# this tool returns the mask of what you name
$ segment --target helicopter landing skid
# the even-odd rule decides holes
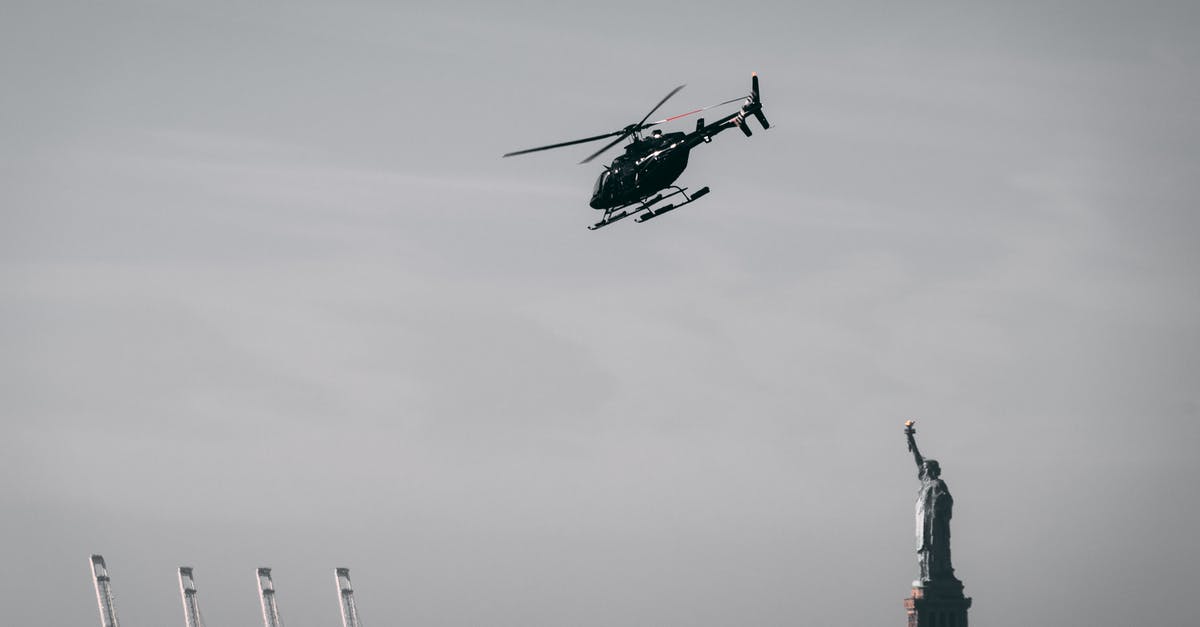
[[[689,195],[684,188],[672,186],[673,192],[666,194],[659,194],[652,198],[641,202],[636,208],[629,210],[624,210],[614,213],[615,209],[607,210],[601,221],[588,227],[589,230],[596,230],[603,227],[633,215],[637,215],[635,222],[641,223],[695,201],[710,191],[708,187],[704,187]],[[668,204],[656,210],[652,206],[665,199],[682,194],[686,201],[675,204]]]

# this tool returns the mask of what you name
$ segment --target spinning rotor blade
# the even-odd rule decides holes
[[[663,98],[636,124],[630,125],[620,130],[596,136],[527,149],[506,153],[502,157],[508,157],[600,140],[605,138],[617,136],[617,138],[582,161],[581,164],[588,163],[593,159],[614,146],[632,134],[643,128],[664,122],[665,120],[645,125],[646,120],[668,100],[686,86],[680,85],[675,88]],[[699,109],[688,114],[704,110]]]
[[[641,129],[648,118],[665,103],[669,99],[685,87],[687,85],[680,85],[675,88],[669,93],[653,108],[648,112],[636,126]]]
[[[580,162],[580,164],[586,164],[598,156],[611,148],[633,133],[637,131],[652,125],[645,124],[646,120],[673,96],[687,85],[679,85],[671,91],[663,98],[636,124],[628,126],[622,131],[620,137],[613,141]]]
[[[625,132],[624,128],[623,130],[613,132],[587,138],[570,141],[544,146],[507,153],[502,157],[508,157],[556,148],[594,141],[621,134]]]
[[[643,126],[645,128],[668,122],[697,113],[710,109],[745,100],[745,96],[733,99],[724,102],[711,105],[696,109],[691,111],[666,118],[653,122],[648,123]]]
[[[580,162],[578,164],[584,164],[588,163],[595,158],[619,143],[631,135],[636,129],[632,127],[620,132],[620,136],[615,139]]]

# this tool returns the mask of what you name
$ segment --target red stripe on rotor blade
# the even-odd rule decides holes
[[[667,122],[696,113],[705,110],[702,108],[685,113],[670,117],[665,119],[664,122]]]

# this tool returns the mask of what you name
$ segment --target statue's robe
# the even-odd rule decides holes
[[[922,580],[953,579],[953,570],[950,557],[950,521],[952,514],[953,499],[944,481],[938,479],[922,476],[922,485],[916,502],[915,513],[917,550],[919,554]]]

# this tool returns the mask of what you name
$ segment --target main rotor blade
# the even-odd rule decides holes
[[[646,127],[645,122],[655,112],[668,100],[687,85],[679,85],[672,90],[655,105],[637,124],[627,127],[618,138],[580,162],[580,164],[585,164],[589,162],[617,144],[630,135],[639,130]]]
[[[710,109],[745,100],[745,96],[719,103],[707,106],[687,112],[643,125],[643,128],[647,128],[656,125],[668,122],[697,113]]]
[[[550,145],[516,151],[504,154],[503,157],[508,157],[556,148],[594,141],[625,133],[626,131],[624,129],[592,137],[564,142]]]
[[[544,146],[507,153],[503,157],[514,156],[594,141],[615,136],[620,136],[579,163],[583,164],[587,163],[614,146],[633,133],[649,125],[645,125],[646,120],[664,104],[669,99],[685,87],[685,85],[680,85],[673,89],[652,108],[637,124],[628,126],[624,129],[596,136]],[[650,125],[661,123],[657,122]]]
[[[652,114],[656,111],[669,99],[685,87],[687,85],[680,85],[675,88],[669,93],[643,117],[641,121],[636,125],[639,129]]]
[[[622,134],[614,140],[589,156],[580,162],[580,164],[584,164],[588,163],[600,155],[625,139],[633,133],[635,129],[631,128],[621,132]]]

